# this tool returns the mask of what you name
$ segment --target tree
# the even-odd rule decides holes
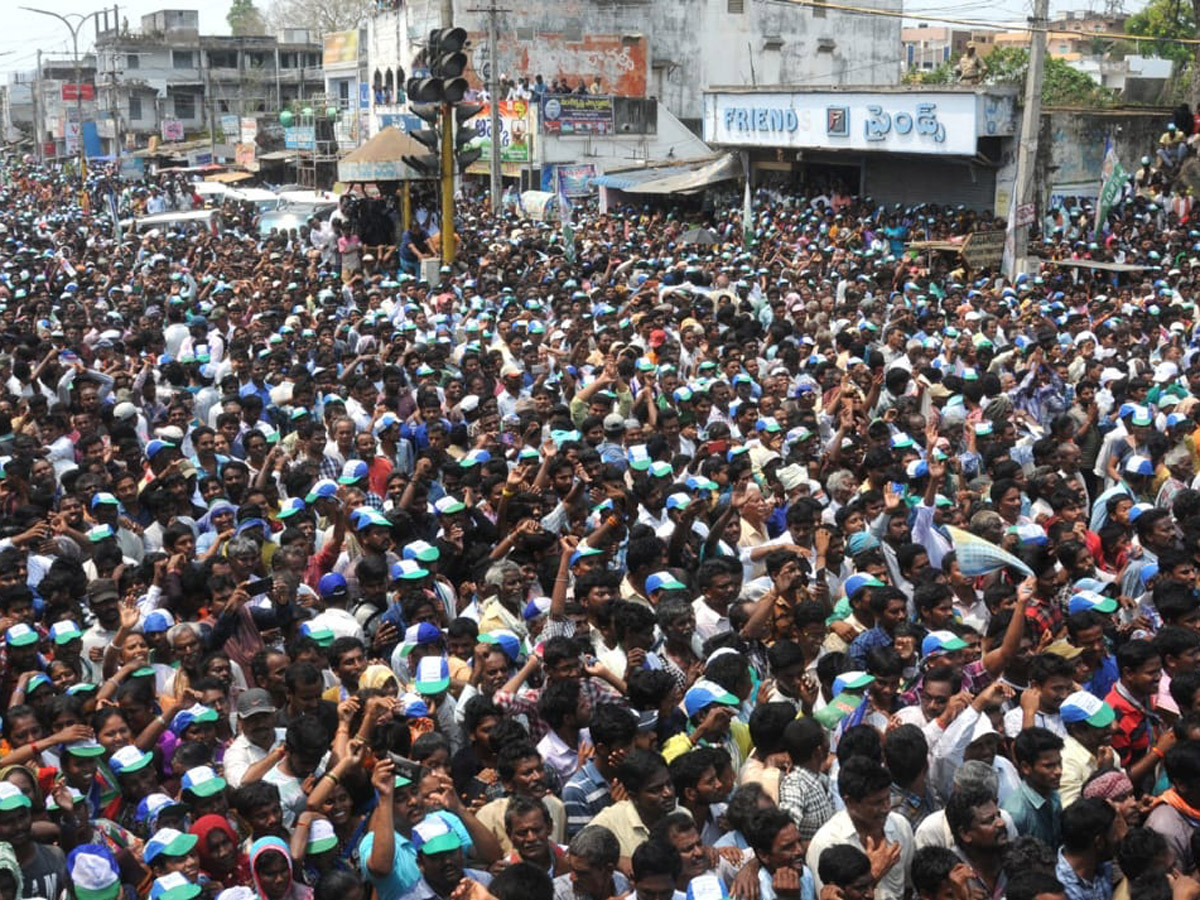
[[[1073,68],[1063,60],[1047,56],[1044,69],[1041,90],[1043,104],[1054,106],[1075,106],[1104,107],[1112,105],[1112,95],[1087,75]],[[995,50],[985,60],[986,75],[984,80],[990,84],[1012,84],[1023,86],[1028,66],[1028,51],[1023,48],[1006,47]]]
[[[246,36],[263,35],[267,33],[266,23],[261,13],[252,0],[233,0],[227,15],[227,21],[234,36]]]
[[[943,63],[933,70],[911,70],[905,74],[903,79],[906,84],[933,85],[950,85],[959,83],[956,72],[957,61],[950,60]]]
[[[1192,4],[1184,0],[1152,0],[1145,8],[1129,17],[1125,26],[1126,33],[1132,35],[1143,35],[1157,40],[1133,42],[1138,54],[1169,58],[1182,65],[1192,61],[1193,51],[1191,47],[1171,39],[1196,37],[1196,17]]]
[[[374,5],[372,0],[274,0],[268,8],[267,19],[273,29],[294,28],[308,29],[314,40],[324,34],[355,28],[365,19]]]

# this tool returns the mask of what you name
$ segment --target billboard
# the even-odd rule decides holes
[[[559,165],[554,168],[555,193],[560,193],[569,197],[585,197],[590,195],[593,191],[591,183],[596,174],[594,164],[582,164],[580,165]]]
[[[538,30],[535,37],[523,38],[511,31],[500,33],[497,49],[498,67],[502,73],[518,72],[541,76],[548,85],[555,79],[565,80],[573,91],[581,82],[589,87],[598,76],[602,93],[630,97],[646,97],[650,75],[650,54],[648,41],[644,36],[618,33],[571,35]],[[487,32],[471,32],[469,57],[473,84],[482,84],[487,62]]]
[[[184,127],[182,121],[178,119],[164,119],[161,123],[161,136],[164,141],[181,141],[184,137]]]
[[[711,144],[789,149],[837,149],[970,156],[975,154],[978,132],[978,109],[975,94],[928,91],[882,92],[780,92],[716,92],[705,94],[703,139]]]
[[[292,126],[284,128],[284,141],[286,149],[313,150],[315,143],[315,126]]]
[[[89,83],[79,84],[63,82],[61,92],[61,99],[68,102],[83,101],[93,101],[95,98],[95,88],[93,84]]]
[[[524,101],[501,101],[499,105],[500,147],[500,158],[502,162],[529,163],[532,159],[532,125],[530,104]],[[470,144],[483,150],[483,159],[491,160],[493,137],[491,133],[490,105],[485,104],[480,112],[462,127],[475,129],[477,135]]]
[[[240,127],[238,115],[221,115],[219,120],[222,133],[227,140],[236,141],[240,136]]]
[[[614,133],[613,97],[609,96],[575,95],[549,95],[542,98],[542,133],[567,136],[580,135],[605,135]]]
[[[340,65],[357,64],[359,57],[359,31],[355,29],[343,31],[326,33],[323,37],[323,63],[325,67]]]

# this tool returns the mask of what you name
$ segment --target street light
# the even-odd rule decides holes
[[[75,76],[77,122],[78,131],[77,136],[77,146],[79,157],[79,173],[82,180],[85,172],[83,137],[81,63],[78,47],[78,34],[85,22],[96,16],[96,12],[86,14],[74,13],[62,14],[48,10],[28,7],[19,7],[24,10],[57,18],[69,29],[72,39]],[[79,19],[77,23],[73,25],[70,19]]]

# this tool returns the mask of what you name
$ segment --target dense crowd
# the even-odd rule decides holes
[[[1195,899],[1200,817],[1200,372],[1195,297],[1200,234],[1167,207],[1134,193],[1098,224],[1090,207],[1063,210],[1032,242],[1047,259],[1039,274],[1008,282],[946,253],[908,253],[909,241],[945,241],[998,227],[990,216],[948,206],[882,207],[867,198],[760,196],[751,224],[732,211],[701,216],[716,244],[683,242],[697,215],[664,210],[578,211],[573,231],[461,207],[457,261],[431,282],[361,250],[344,273],[340,249],[306,228],[260,236],[252,224],[120,232],[107,217],[108,173],[87,182],[10,159],[0,193],[0,898],[296,900],[772,900]],[[189,195],[152,177],[129,196]],[[1118,260],[1125,274],[1088,267]]]

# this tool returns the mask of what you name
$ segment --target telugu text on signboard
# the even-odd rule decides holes
[[[529,104],[523,101],[501,101],[499,105],[500,145],[500,158],[502,162],[527,163],[532,160],[532,137],[529,118]],[[463,127],[475,129],[477,135],[470,144],[483,150],[483,159],[490,160],[493,141],[491,130],[490,107],[485,104],[480,112]]]
[[[613,100],[612,96],[570,95],[549,95],[542,98],[542,133],[568,136],[577,135],[606,135],[614,132]]]

